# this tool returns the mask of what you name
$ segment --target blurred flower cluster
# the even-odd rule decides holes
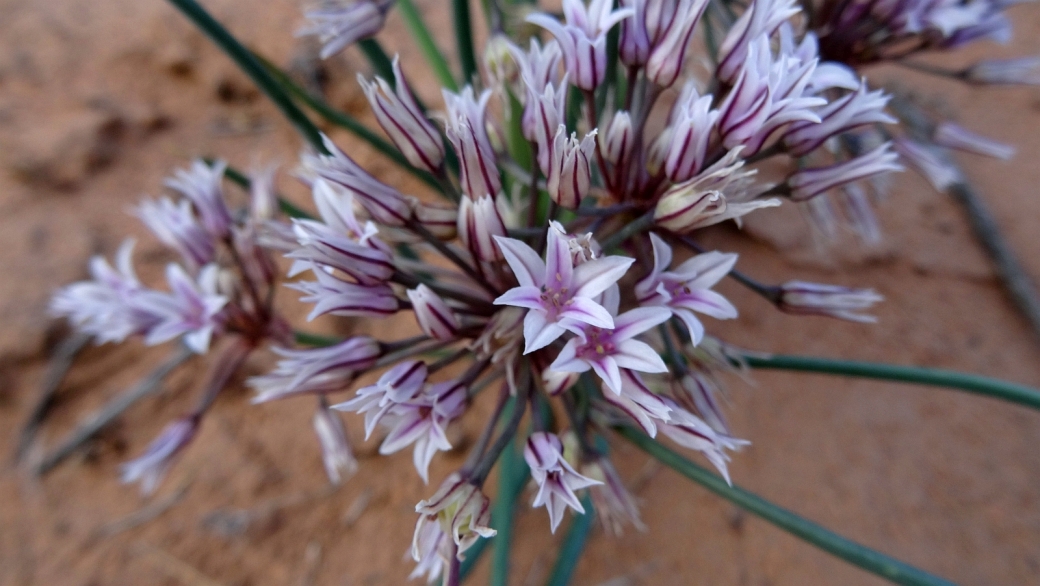
[[[134,274],[128,241],[113,267],[100,257],[91,263],[92,280],[67,286],[54,297],[52,310],[101,342],[118,342],[136,334],[152,345],[179,337],[194,352],[220,354],[199,407],[172,424],[139,459],[125,465],[125,475],[150,491],[192,437],[210,403],[253,349],[269,344],[280,358],[273,371],[250,379],[257,403],[301,396],[318,397],[314,423],[330,480],[340,482],[358,468],[338,412],[363,414],[365,437],[381,437],[380,454],[412,450],[415,469],[425,483],[436,454],[453,448],[447,429],[486,399],[491,415],[463,465],[421,503],[412,550],[418,574],[455,584],[459,559],[479,538],[493,535],[483,483],[504,450],[519,440],[537,490],[533,506],[546,508],[554,532],[568,508],[584,514],[579,494],[588,489],[612,528],[622,520],[641,528],[638,512],[599,438],[615,426],[633,425],[703,455],[728,481],[727,462],[747,441],[738,438],[721,409],[719,373],[741,369],[739,354],[705,331],[712,321],[738,318],[738,308],[712,288],[730,274],[784,311],[864,322],[880,295],[871,290],[797,281],[766,286],[736,271],[737,254],[701,249],[697,231],[787,202],[805,205],[826,231],[836,229],[827,194],[838,194],[849,223],[868,241],[879,237],[869,200],[900,167],[897,150],[921,168],[930,147],[901,138],[884,91],[871,88],[857,66],[1009,35],[1004,2],[992,1],[754,0],[746,4],[700,0],[563,0],[561,15],[531,9],[520,29],[536,33],[521,43],[495,28],[484,52],[485,75],[457,91],[443,89],[443,108],[434,113],[417,99],[396,59],[391,78],[358,79],[376,119],[402,157],[435,188],[408,195],[369,173],[329,138],[302,154],[295,176],[311,190],[316,216],[280,217],[272,169],[251,176],[248,203],[238,212],[224,189],[225,164],[197,162],[166,183],[178,197],[144,201],[135,212],[160,241],[181,257],[167,269],[168,292],[147,287]],[[414,316],[413,336],[393,336],[392,328],[370,327],[389,339],[359,334],[318,348],[295,344],[292,327],[271,305],[282,275],[312,308],[308,320],[331,314],[372,323],[401,313]],[[392,2],[360,0],[323,4],[305,13],[326,57],[379,32]],[[960,75],[975,83],[1035,82],[1035,62],[977,64]],[[946,123],[934,135],[941,145],[1007,157],[1007,149]]]

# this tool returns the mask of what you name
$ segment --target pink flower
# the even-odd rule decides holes
[[[376,425],[395,405],[415,399],[422,390],[427,378],[427,365],[420,361],[407,361],[399,363],[382,375],[375,384],[358,389],[355,398],[332,406],[335,410],[356,412],[365,415],[365,426],[366,440],[370,437]]]
[[[434,454],[438,451],[448,450],[452,447],[445,434],[446,426],[464,412],[467,400],[466,386],[456,381],[448,381],[427,386],[422,393],[412,399],[396,404],[381,420],[382,424],[390,430],[380,447],[380,453],[385,455],[394,453],[414,444],[413,455],[413,462],[423,482],[428,482],[428,468]]]
[[[562,519],[564,510],[568,507],[583,515],[585,511],[574,491],[603,483],[579,474],[564,458],[562,444],[555,434],[544,432],[535,432],[529,437],[524,452],[525,459],[530,467],[532,477],[538,485],[538,491],[533,503],[534,507],[545,506],[550,516],[551,529],[554,533]]]
[[[589,261],[575,267],[567,236],[557,229],[550,227],[547,234],[547,249],[544,263],[528,245],[518,240],[500,237],[494,237],[520,284],[494,300],[495,305],[509,305],[528,309],[524,322],[525,354],[543,348],[557,339],[568,329],[574,329],[579,323],[604,328],[612,328],[614,323],[610,313],[595,300],[597,296],[620,279],[635,259],[616,256],[608,256]]]
[[[635,289],[639,302],[644,305],[657,305],[666,307],[686,325],[694,345],[700,343],[705,331],[694,312],[700,313],[720,319],[731,319],[737,317],[737,310],[728,300],[710,289],[731,271],[737,259],[737,254],[710,252],[697,255],[684,262],[673,270],[667,270],[672,262],[672,249],[656,234],[650,233],[654,254],[654,266],[651,273],[638,282]]]
[[[622,388],[622,369],[653,373],[667,372],[667,367],[654,349],[646,343],[633,338],[671,318],[671,311],[661,307],[637,307],[614,318],[613,328],[607,328],[585,325],[576,332],[577,336],[569,340],[549,369],[564,372],[584,372],[592,369],[615,395],[620,395]]]

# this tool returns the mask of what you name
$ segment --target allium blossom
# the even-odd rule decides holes
[[[737,318],[737,309],[724,297],[710,289],[731,271],[737,260],[737,254],[714,252],[699,254],[687,260],[671,271],[667,269],[672,264],[672,250],[658,235],[651,233],[650,238],[653,246],[654,264],[651,273],[637,283],[635,290],[640,303],[646,305],[657,305],[666,307],[686,325],[694,344],[698,344],[704,335],[704,327],[693,312],[701,313],[720,319]]]
[[[499,237],[495,238],[519,284],[495,300],[495,305],[509,305],[528,309],[524,322],[525,355],[546,346],[577,324],[585,324],[602,328],[614,328],[614,322],[607,310],[595,300],[597,296],[620,279],[634,259],[615,256],[609,256],[589,261],[576,267],[565,234],[553,227],[547,230],[547,248],[544,262],[527,244],[515,239]]]
[[[550,516],[551,529],[553,534],[562,520],[564,510],[568,507],[583,515],[585,510],[574,491],[601,484],[602,482],[583,476],[576,471],[564,457],[562,444],[555,434],[544,432],[531,433],[524,451],[524,457],[531,470],[531,474],[538,487],[538,491],[533,502],[534,507],[545,506]]]
[[[397,403],[379,422],[390,430],[380,447],[380,453],[385,455],[394,453],[403,449],[414,443],[413,460],[415,467],[424,482],[428,482],[428,472],[429,464],[436,452],[448,450],[452,447],[445,434],[446,427],[453,420],[461,415],[465,409],[467,398],[466,387],[457,381],[447,381],[428,385],[419,395],[406,401]]]
[[[645,342],[634,337],[668,320],[671,316],[670,310],[658,307],[637,307],[614,317],[612,329],[584,324],[577,332],[577,336],[569,340],[549,368],[553,370],[565,372],[584,372],[591,369],[600,377],[608,388],[616,394],[620,394],[622,386],[621,370],[630,370],[651,373],[667,372],[667,367],[656,351]],[[616,312],[616,306],[612,308]]]
[[[494,536],[497,532],[489,527],[490,517],[490,502],[480,489],[457,473],[452,473],[442,484],[434,495],[416,505],[416,512],[421,514],[414,533],[418,536],[422,534],[424,523],[438,523],[442,531],[454,541],[456,548],[456,557],[462,561],[464,552],[472,546],[481,537],[488,538]]]
[[[399,363],[381,376],[375,384],[358,389],[355,398],[331,407],[333,410],[350,411],[365,415],[365,426],[366,440],[370,437],[380,419],[392,410],[395,405],[406,402],[418,397],[424,386],[428,371],[425,363],[420,361],[408,361]]]

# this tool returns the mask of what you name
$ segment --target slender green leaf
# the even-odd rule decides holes
[[[232,59],[239,67],[275,104],[308,142],[321,152],[326,152],[321,140],[321,133],[284,91],[281,86],[255,58],[252,53],[240,43],[217,21],[194,0],[168,0],[192,21]]]
[[[1016,403],[1040,410],[1040,391],[1026,386],[993,378],[947,370],[938,369],[802,356],[776,355],[766,357],[746,354],[742,358],[751,368],[802,371],[896,381],[914,384],[939,386],[954,388],[971,393],[993,397]]]
[[[478,72],[472,33],[472,27],[468,0],[452,0],[454,23],[459,61],[462,67],[463,79],[463,86],[472,83]]]
[[[386,80],[394,88],[396,82],[392,67],[392,61],[375,38],[362,39],[357,43],[358,47],[369,62],[375,73]]]
[[[420,14],[412,0],[398,0],[396,5],[408,28],[427,61],[432,68],[442,86],[454,92],[458,92],[458,85],[452,74],[447,61],[435,42]]]
[[[591,527],[594,515],[594,510],[590,495],[586,493],[581,500],[585,513],[574,515],[567,534],[559,549],[558,556],[551,575],[547,582],[547,586],[567,586],[570,582],[571,578],[584,550]]]
[[[507,102],[509,114],[508,123],[506,127],[507,150],[512,159],[524,169],[530,169],[533,164],[533,151],[531,143],[524,136],[522,126],[522,118],[523,106],[512,90],[506,85]]]
[[[297,344],[316,347],[325,347],[332,346],[344,340],[340,338],[294,330],[293,333],[294,339]]]
[[[529,468],[521,457],[512,462],[509,483],[502,483],[492,513],[491,527],[501,530],[503,513],[499,511],[506,507],[499,502],[505,500],[515,503],[510,506],[510,517],[516,501],[523,490],[529,475]],[[466,558],[461,565],[460,574],[462,581],[473,571],[490,542],[499,539],[497,535],[491,538],[480,538],[466,553]],[[516,449],[512,447],[507,452]]]
[[[917,586],[949,586],[953,583],[852,541],[737,486],[731,486],[722,478],[697,465],[637,430],[630,427],[617,428],[618,433],[641,449],[672,469],[746,510],[817,547],[865,570],[898,584]]]
[[[512,538],[515,506],[523,487],[523,482],[529,473],[529,469],[513,443],[504,449],[499,461],[500,492],[492,511],[492,527],[497,530],[493,543],[493,549],[490,586],[507,586],[510,573],[510,554],[512,546]],[[519,408],[515,404],[512,408]],[[505,413],[502,418],[508,417]]]

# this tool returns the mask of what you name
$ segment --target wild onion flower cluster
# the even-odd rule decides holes
[[[914,50],[949,47],[1003,31],[1002,3],[828,2],[806,14],[794,0],[754,0],[737,16],[737,4],[687,0],[564,0],[562,17],[533,11],[525,19],[542,33],[519,45],[496,29],[485,53],[486,75],[455,92],[445,88],[439,113],[417,101],[396,58],[391,79],[358,77],[377,121],[405,161],[433,187],[433,193],[406,194],[370,174],[330,138],[302,154],[296,177],[311,190],[316,216],[279,220],[271,172],[253,177],[248,212],[234,212],[223,190],[224,165],[198,162],[166,183],[180,197],[143,202],[136,212],[158,239],[182,257],[166,271],[170,292],[147,288],[135,276],[126,244],[114,268],[101,258],[92,262],[92,280],[67,286],[54,297],[53,310],[102,343],[140,335],[151,345],[180,337],[194,352],[205,353],[214,334],[226,339],[199,408],[173,424],[140,459],[126,465],[126,477],[151,489],[192,437],[206,408],[253,348],[270,343],[281,359],[270,373],[249,380],[257,402],[317,396],[315,423],[329,477],[338,483],[357,468],[338,410],[364,415],[365,437],[380,437],[380,454],[411,450],[415,468],[425,483],[435,455],[453,448],[447,430],[488,394],[492,414],[463,466],[421,503],[412,549],[417,575],[457,583],[459,559],[479,538],[494,535],[483,484],[499,457],[518,437],[537,490],[533,506],[545,506],[554,532],[568,509],[584,514],[580,493],[589,489],[612,528],[622,520],[641,527],[637,509],[598,439],[613,427],[632,424],[701,454],[728,480],[727,461],[748,442],[736,437],[720,407],[718,373],[741,367],[730,346],[707,334],[704,318],[735,319],[738,309],[712,287],[730,274],[787,312],[872,322],[863,312],[882,299],[873,291],[797,281],[767,287],[736,271],[737,254],[700,249],[696,231],[787,202],[805,203],[823,215],[825,194],[841,190],[864,227],[870,225],[867,189],[900,167],[889,136],[888,94],[870,87],[851,66],[886,58],[898,39],[915,38]],[[328,314],[373,323],[401,313],[414,316],[416,336],[359,334],[321,347],[295,346],[291,327],[272,310],[280,256],[286,258],[288,286],[312,307],[308,321]],[[326,57],[378,32],[391,3],[360,0],[323,6],[307,13]],[[954,127],[944,127],[948,142],[972,142]],[[700,29],[709,30],[707,50],[694,41]],[[776,177],[761,179],[766,160]]]

